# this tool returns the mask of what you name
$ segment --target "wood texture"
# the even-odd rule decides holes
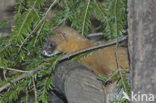
[[[155,102],[156,100],[156,0],[128,0],[128,23],[129,43],[129,48],[130,60],[132,71],[132,91],[136,93],[141,92],[139,93],[147,94],[151,94],[155,95]],[[132,103],[138,103],[137,101],[133,101]],[[146,103],[149,103],[147,100]]]
[[[52,76],[53,76],[53,83],[55,86],[55,90],[61,94],[65,96],[68,102],[69,103],[106,103],[106,98],[104,89],[102,84],[98,79],[97,81],[97,76],[89,69],[85,66],[75,61],[66,61],[64,62],[59,64],[57,68]]]

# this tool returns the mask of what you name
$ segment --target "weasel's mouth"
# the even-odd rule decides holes
[[[53,53],[48,53],[47,51],[43,50],[41,54],[46,57],[51,57],[55,55],[62,53],[58,51],[51,52]]]

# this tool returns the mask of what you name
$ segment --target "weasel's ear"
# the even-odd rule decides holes
[[[63,39],[61,40],[67,40],[67,38],[65,34],[66,33],[61,32],[61,29],[63,29],[63,26],[59,26],[50,30],[55,34],[56,35],[57,35]]]
[[[104,33],[90,33],[92,34],[88,34],[87,37],[89,40],[99,41],[104,40]]]

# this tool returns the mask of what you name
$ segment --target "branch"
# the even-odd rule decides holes
[[[37,30],[46,18],[48,14],[52,7],[56,4],[58,0],[55,0],[50,6],[43,17],[42,18],[37,25],[32,31],[24,40],[20,46],[18,52],[19,52],[24,44],[31,35]]]
[[[1,51],[0,49],[0,53],[1,53],[11,45],[11,43],[8,43]]]
[[[89,7],[90,3],[90,0],[88,0],[88,5],[87,3],[86,11],[84,17],[82,29],[82,34],[84,37],[84,31],[86,19]]]
[[[116,44],[118,41],[118,43],[123,41],[127,40],[128,37],[126,36],[122,36],[124,37],[121,37],[117,39],[115,39],[107,43],[97,45],[82,49],[72,52],[63,56],[60,60],[61,61],[65,60],[80,54],[83,53],[93,50],[102,48],[110,46]]]
[[[36,72],[44,68],[46,66],[43,65],[41,65],[36,68],[26,73],[22,74],[16,78],[12,80],[12,82],[16,82],[27,77],[30,77],[31,76]],[[0,88],[0,92],[1,92],[5,89],[11,86],[11,83],[7,83],[1,87]]]
[[[21,69],[9,68],[7,66],[7,68],[0,66],[0,68],[4,69],[5,71],[5,69],[8,70],[16,72],[25,73],[29,72],[30,71],[19,70]]]
[[[127,94],[127,92],[126,85],[125,85],[122,73],[121,74],[121,69],[118,56],[118,51],[119,37],[118,39],[117,37],[116,42],[115,54],[117,65],[118,71],[120,75],[123,86],[124,89]],[[117,16],[117,4],[118,0],[116,0],[115,3],[114,12],[115,18],[115,22],[116,26],[115,31],[118,37],[118,29]]]
[[[17,34],[18,37],[20,35],[25,23],[26,22],[28,18],[30,13],[31,13],[37,2],[37,0],[36,0],[33,5],[32,8],[30,8],[22,23],[22,24]]]
[[[35,103],[38,103],[37,98],[37,90],[34,78],[32,75],[32,80],[34,89],[35,101]]]

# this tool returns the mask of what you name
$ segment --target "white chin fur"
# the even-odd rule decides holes
[[[56,51],[55,51],[51,54],[47,53],[44,49],[43,54],[43,55],[47,57],[51,57],[55,55],[60,54],[62,52]]]

